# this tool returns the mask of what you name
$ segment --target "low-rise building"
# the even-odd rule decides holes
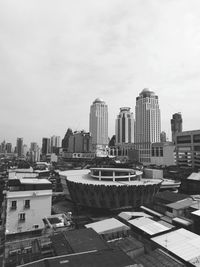
[[[171,142],[160,142],[156,143],[152,143],[151,148],[151,164],[154,164],[160,166],[168,166],[175,165],[175,159],[174,155],[175,145]]]
[[[42,219],[46,216],[51,216],[52,183],[46,179],[29,178],[25,178],[18,179],[16,178],[8,180],[8,189],[6,193],[7,208],[6,211],[6,226],[5,224],[6,235],[19,233],[21,232],[32,231],[44,228],[43,220]]]

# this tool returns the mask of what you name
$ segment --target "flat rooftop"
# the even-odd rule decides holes
[[[127,181],[103,181],[97,180],[91,177],[90,174],[90,170],[86,169],[84,170],[75,170],[63,171],[59,172],[60,175],[66,177],[68,181],[72,181],[72,182],[85,184],[100,185],[109,185],[107,186],[113,185],[117,186],[132,185],[138,186],[143,185],[149,185],[158,184],[162,182],[162,180],[160,179],[146,179]],[[136,175],[140,176],[142,173],[141,171],[135,170],[136,174]]]
[[[131,228],[118,220],[114,218],[110,218],[108,219],[102,220],[98,222],[93,223],[85,225],[86,228],[91,228],[97,232],[97,233],[101,234],[109,232],[114,232],[124,230],[128,230]]]
[[[170,230],[173,226],[170,227],[155,221],[148,218],[141,217],[131,220],[127,221],[132,225],[146,233],[152,236],[153,235],[166,231]]]
[[[182,228],[153,238],[152,239],[153,241],[162,247],[166,249],[183,260],[187,262],[189,262],[195,266],[200,266],[199,264],[200,260],[200,236]]]

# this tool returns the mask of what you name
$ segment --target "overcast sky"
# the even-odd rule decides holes
[[[1,94],[0,109],[0,141],[6,140],[15,143],[17,137],[24,137],[24,142],[28,144],[32,141],[41,142],[42,137],[49,137],[54,134],[63,137],[68,127],[74,130],[89,129],[89,112],[91,103],[98,97],[102,98],[108,105],[109,113],[109,137],[114,134],[115,119],[121,106],[130,106],[134,113],[136,98],[143,88],[149,88],[158,94],[161,112],[161,127],[170,138],[170,120],[173,113],[182,112],[184,130],[200,129],[200,0],[98,0],[0,0],[0,90]]]

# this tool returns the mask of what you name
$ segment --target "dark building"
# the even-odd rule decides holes
[[[68,128],[66,133],[63,139],[62,140],[62,148],[66,151],[68,151],[69,141],[70,136],[73,135],[72,129]]]
[[[42,141],[42,155],[45,155],[50,153],[50,138],[43,138]]]
[[[160,142],[165,143],[166,141],[166,132],[162,131],[160,134]]]
[[[23,154],[23,138],[17,138],[16,150],[18,157],[21,157]]]
[[[177,133],[181,133],[182,131],[182,117],[181,113],[177,113],[173,114],[171,121],[171,125],[172,137],[172,142],[176,143],[175,142],[175,137]]]
[[[10,143],[6,143],[6,153],[12,153],[12,144]]]

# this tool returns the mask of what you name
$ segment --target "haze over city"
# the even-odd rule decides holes
[[[200,1],[176,0],[165,0],[143,1],[129,0],[125,2],[121,0],[97,1],[88,0],[82,1],[49,1],[1,0],[0,6],[0,84],[2,99],[1,103],[0,132],[0,140],[6,139],[14,144],[17,137],[24,137],[25,144],[34,141],[41,143],[42,137],[55,134],[63,137],[69,126],[74,130],[89,129],[89,109],[95,98],[100,97],[107,103],[109,118],[109,137],[114,134],[115,120],[121,106],[129,106],[135,114],[135,99],[144,88],[150,88],[158,95],[161,112],[161,129],[165,131],[170,139],[170,120],[173,113],[182,112],[184,130],[198,129],[200,107],[199,102],[200,93],[199,89],[200,81],[199,71],[200,67],[200,19],[199,15],[200,7]]]

